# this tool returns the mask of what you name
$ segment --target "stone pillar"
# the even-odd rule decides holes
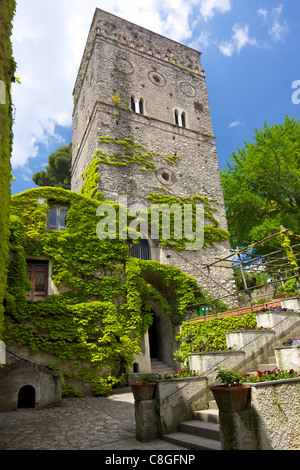
[[[159,423],[158,414],[156,410],[156,406],[157,402],[154,398],[153,400],[135,401],[135,410],[136,432],[136,439],[141,442],[145,442],[153,440],[159,438]]]
[[[6,364],[6,352],[5,343],[2,341],[0,341],[0,364]]]
[[[219,412],[219,418],[221,437],[221,442],[222,450],[260,450],[259,436],[257,419],[252,409],[247,409],[243,411],[230,413]]]

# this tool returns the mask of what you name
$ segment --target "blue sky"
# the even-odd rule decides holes
[[[70,143],[72,135],[72,91],[95,8],[100,8],[148,29],[194,48],[202,52],[202,65],[205,71],[213,125],[220,168],[224,168],[232,153],[246,141],[252,140],[254,129],[262,127],[265,121],[270,124],[283,122],[285,114],[300,120],[300,63],[299,59],[300,29],[299,0],[272,1],[265,0],[142,0],[57,0],[18,0],[12,40],[18,75],[22,84],[13,84],[13,99],[15,108],[14,141],[12,160],[13,173],[16,179],[12,184],[12,195],[36,186],[32,180],[32,174],[45,168],[49,155],[61,146]]]

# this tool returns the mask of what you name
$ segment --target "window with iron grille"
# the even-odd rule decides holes
[[[151,259],[151,255],[150,248],[148,241],[145,239],[141,239],[139,243],[140,244],[134,244],[133,247],[133,257],[135,257],[144,260],[149,260]]]

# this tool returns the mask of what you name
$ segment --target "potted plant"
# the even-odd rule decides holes
[[[151,400],[153,396],[156,385],[156,381],[155,383],[156,378],[154,374],[146,374],[141,376],[138,382],[130,383],[130,384],[135,400]]]
[[[215,379],[221,379],[221,385],[211,386],[210,388],[216,401],[219,410],[225,412],[235,412],[244,410],[246,407],[250,389],[251,386],[241,383],[244,379],[243,374],[236,369],[228,369],[219,367],[215,369],[218,373]]]

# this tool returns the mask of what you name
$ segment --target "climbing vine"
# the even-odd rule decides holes
[[[212,245],[216,242],[228,239],[228,232],[220,228],[217,220],[213,214],[217,209],[212,204],[218,204],[217,200],[195,195],[191,197],[178,197],[172,194],[167,190],[161,187],[162,191],[156,193],[152,192],[145,198],[151,201],[151,204],[163,205],[165,204],[170,207],[177,205],[181,207],[182,214],[185,205],[190,205],[192,210],[192,228],[194,233],[196,230],[196,209],[197,205],[203,205],[204,217],[204,242],[202,247],[203,249],[207,248],[208,244]],[[160,236],[160,244],[164,246],[171,246],[177,250],[182,250],[186,249],[186,243],[192,241],[184,236],[184,221],[182,217],[182,232],[183,236],[178,239],[175,239],[173,230],[173,238],[169,239],[164,239]],[[171,222],[174,231],[174,214],[171,214]],[[162,218],[160,221],[159,233],[162,234]],[[151,220],[151,207],[150,209],[150,222]]]
[[[144,261],[130,257],[127,240],[98,239],[96,229],[99,218],[96,214],[98,206],[104,203],[60,188],[41,188],[26,191],[11,198],[11,259],[9,269],[9,292],[5,323],[4,336],[8,349],[11,344],[21,345],[30,351],[45,354],[45,365],[63,373],[64,393],[79,393],[73,383],[77,381],[92,383],[95,395],[108,393],[115,384],[122,383],[132,364],[134,356],[140,352],[141,339],[154,319],[149,303],[154,302],[164,314],[169,315],[174,324],[180,324],[190,305],[208,300],[194,279],[172,266],[166,266],[154,261]],[[51,260],[51,280],[58,291],[44,300],[30,301],[25,298],[30,286],[26,272],[26,261],[28,257]],[[65,230],[47,230],[47,218],[49,207],[68,206]],[[147,277],[151,273],[156,273],[161,279],[159,290]],[[174,300],[174,305],[169,302],[170,291]]]
[[[90,197],[95,197],[100,179],[100,173],[99,169],[101,164],[105,164],[117,166],[137,165],[140,171],[148,171],[154,169],[155,167],[153,160],[153,156],[163,156],[166,162],[172,164],[176,164],[179,157],[176,155],[165,155],[150,151],[141,145],[136,143],[129,137],[122,140],[117,140],[109,136],[104,136],[99,138],[99,146],[109,145],[111,147],[115,146],[115,151],[106,152],[98,149],[95,153],[92,162],[88,164],[86,170],[82,175],[84,182],[80,192]],[[113,99],[118,105],[118,94]],[[101,196],[97,195],[98,200]]]
[[[290,231],[281,231],[279,236],[282,248],[284,248],[284,249],[286,253],[287,259],[292,268],[297,272],[299,271],[299,267],[297,261],[297,259],[292,248],[290,238],[292,236],[296,236],[296,238],[300,238],[300,237],[294,234]]]
[[[97,150],[93,158],[92,162],[88,164],[86,170],[82,176],[84,182],[82,187],[80,193],[102,201],[102,193],[98,192],[99,184],[101,177],[101,164],[120,166],[137,165],[140,171],[149,171],[155,169],[155,165],[152,159],[154,155],[163,157],[165,161],[176,166],[179,156],[175,155],[165,155],[150,151],[141,145],[136,143],[130,138],[126,138],[120,141],[116,141],[113,137],[100,137],[99,142],[101,148],[106,145],[110,146],[110,149],[115,148],[106,153],[104,150]],[[159,192],[152,192],[146,198],[151,204],[166,205],[170,207],[175,204],[179,204],[183,210],[184,205],[191,205],[193,217],[193,230],[195,233],[196,225],[196,208],[197,204],[202,204],[204,208],[205,225],[204,228],[204,244],[203,248],[207,248],[208,244],[212,245],[216,242],[228,239],[228,232],[220,228],[217,219],[213,216],[217,209],[218,201],[197,195],[190,197],[178,197],[165,188],[161,187]],[[178,239],[174,236],[174,230],[170,239],[162,238],[161,223],[160,219],[159,238],[161,245],[166,246],[171,246],[178,250],[182,250],[186,249],[186,243],[192,241],[183,236]],[[151,227],[151,206],[147,213],[144,216]],[[174,229],[174,214],[171,214],[171,224]],[[119,98],[116,94],[115,100],[117,103]]]
[[[185,322],[181,324],[181,329],[176,338],[176,340],[180,342],[180,349],[176,354],[177,360],[183,363],[188,363],[188,355],[197,352],[201,352],[202,348],[219,350],[226,349],[227,346],[225,333],[232,331],[257,327],[256,316],[251,312],[250,312],[242,316],[226,316],[219,318],[211,318],[204,321],[194,322]]]
[[[10,160],[12,148],[12,122],[13,124],[11,93],[11,82],[14,76],[16,65],[12,55],[11,35],[12,33],[12,21],[14,16],[16,5],[15,0],[3,0],[0,6],[0,95],[0,195],[1,202],[0,207],[0,261],[0,340],[2,337],[2,332],[4,308],[3,304],[6,297],[7,275],[7,267],[9,255],[9,210],[10,188],[11,169]]]

